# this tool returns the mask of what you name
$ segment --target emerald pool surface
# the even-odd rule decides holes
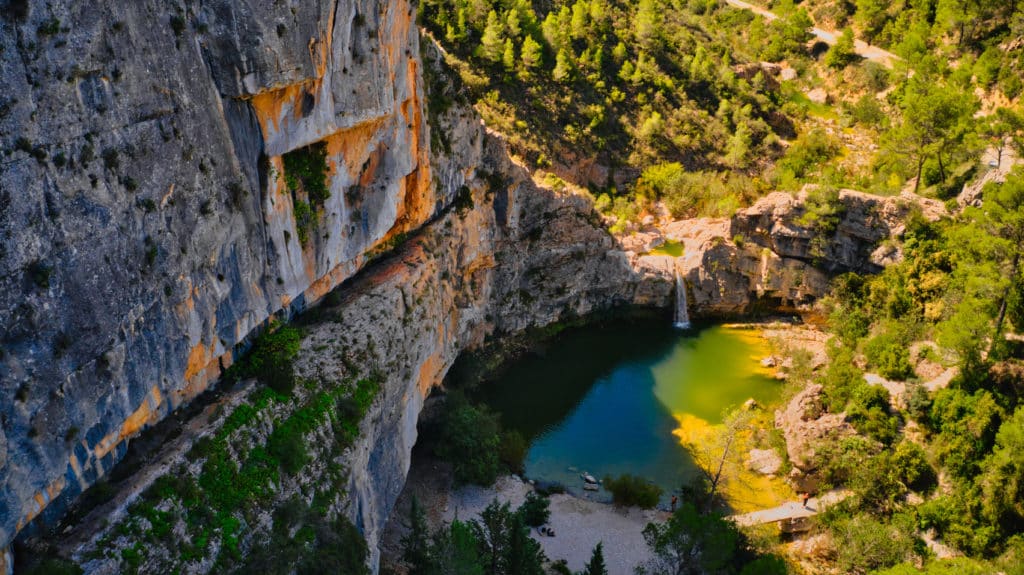
[[[664,323],[649,321],[620,321],[568,331],[554,338],[532,354],[511,363],[491,381],[480,386],[473,394],[500,414],[505,427],[520,431],[530,444],[524,468],[528,478],[561,483],[577,494],[582,486],[579,474],[585,471],[597,477],[627,473],[638,474],[662,486],[667,496],[696,474],[695,463],[680,441],[680,436],[693,435],[686,427],[710,427],[721,422],[723,414],[751,398],[769,405],[780,393],[780,386],[758,363],[769,351],[756,330],[715,326],[679,331]]]

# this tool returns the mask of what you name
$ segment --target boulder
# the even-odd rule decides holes
[[[746,463],[747,467],[752,470],[763,475],[775,475],[781,469],[783,462],[780,456],[773,449],[752,449],[749,453]]]
[[[828,104],[831,100],[830,96],[824,88],[816,88],[807,92],[806,95],[811,102],[818,104]]]
[[[781,430],[786,440],[787,454],[790,461],[796,468],[803,472],[813,471],[815,467],[816,446],[822,441],[855,434],[855,430],[845,419],[845,413],[826,413],[821,399],[822,385],[812,384],[796,395],[784,409],[775,412],[775,426]]]

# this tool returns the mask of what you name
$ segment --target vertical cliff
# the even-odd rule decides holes
[[[304,377],[327,390],[372,371],[380,375],[380,399],[372,404],[357,445],[346,451],[350,499],[336,493],[336,510],[345,510],[372,543],[403,481],[422,397],[439,381],[459,351],[489,336],[629,302],[664,303],[672,289],[665,278],[637,276],[612,238],[601,228],[586,199],[538,189],[468,109],[426,109],[423,68],[412,8],[405,0],[154,2],[50,2],[16,0],[0,21],[0,80],[8,89],[0,98],[0,413],[0,543],[10,542],[23,528],[50,525],[85,488],[110,471],[135,435],[207,389],[271,316],[291,317],[358,273],[370,258],[399,247],[396,254],[339,291],[348,303],[308,330],[297,365]],[[351,354],[361,341],[360,369],[321,364],[324,356]],[[259,420],[264,431],[238,440],[241,455],[266,438],[276,420]],[[301,391],[293,402],[274,406],[267,417],[285,418],[311,397]],[[147,472],[109,518],[111,525],[154,476]],[[315,342],[330,329],[344,332],[342,349]],[[98,544],[96,537],[69,537],[79,554]],[[300,483],[273,496],[311,495]],[[254,525],[243,541],[256,541],[267,525]],[[431,123],[445,147],[431,151]],[[96,572],[119,571],[118,563],[98,562]],[[213,564],[198,562],[187,570],[202,573]]]
[[[488,337],[620,305],[667,303],[672,287],[668,277],[634,272],[621,248],[603,229],[587,198],[539,188],[524,169],[511,162],[501,139],[487,133],[471,109],[458,105],[427,111],[446,144],[429,152],[429,165],[438,189],[453,191],[426,224],[393,238],[374,252],[380,256],[333,292],[331,298],[298,320],[294,364],[298,386],[286,397],[270,394],[260,385],[240,385],[191,423],[129,478],[117,483],[117,496],[61,530],[54,551],[81,564],[90,573],[152,573],[272,570],[273,560],[297,551],[288,542],[289,517],[315,515],[347,517],[369,545],[371,565],[376,565],[376,542],[404,482],[423,399],[438,384],[461,351],[481,344]],[[457,97],[433,50],[428,47],[434,101]],[[287,436],[287,451],[305,456],[289,460],[279,449]],[[292,560],[317,555],[314,549],[302,549]]]
[[[7,541],[41,512],[55,513],[123,455],[127,439],[206,389],[254,331],[273,314],[289,315],[314,301],[363,266],[366,252],[399,233],[420,226],[442,206],[446,189],[431,183],[413,7],[403,0],[279,2],[278,0],[205,2],[9,2],[0,21],[0,144],[0,413],[0,541]]]

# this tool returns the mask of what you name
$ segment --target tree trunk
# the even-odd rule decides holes
[[[722,456],[719,462],[718,468],[711,481],[711,488],[708,499],[708,512],[712,509],[715,496],[724,468],[732,443],[735,437],[735,433],[730,433],[727,439]]]
[[[996,343],[1000,337],[1007,310],[1009,294],[1018,273],[1020,258],[1020,251],[1014,255],[1011,267],[1010,282],[1001,295],[999,310],[996,321],[995,330],[987,354],[991,354]]]
[[[919,154],[917,170],[917,174],[915,182],[914,193],[917,193],[920,187],[923,168],[924,158],[924,153]]]

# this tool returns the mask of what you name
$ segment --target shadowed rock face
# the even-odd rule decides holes
[[[256,330],[275,314],[288,318],[361,270],[369,254],[429,222],[426,258],[393,265],[416,278],[374,271],[359,289],[376,293],[414,290],[435,312],[401,324],[402,315],[343,321],[348,332],[431,341],[427,355],[412,354],[391,372],[377,432],[363,434],[369,459],[353,464],[358,523],[370,537],[401,484],[420,403],[411,399],[438,383],[459,350],[495,332],[509,332],[624,303],[667,304],[671,284],[659,274],[638,275],[583,198],[539,191],[467,109],[451,109],[436,123],[452,149],[431,155],[419,44],[412,8],[405,0],[351,0],[336,2],[215,1],[180,6],[147,0],[136,2],[28,2],[27,13],[0,16],[0,81],[7,89],[0,99],[0,368],[0,543],[9,542],[24,526],[58,518],[73,499],[124,455],[128,439],[209,387]],[[322,150],[328,195],[317,199],[288,179],[285,156],[315,144]],[[467,214],[454,215],[448,208],[465,184],[475,201]]]

